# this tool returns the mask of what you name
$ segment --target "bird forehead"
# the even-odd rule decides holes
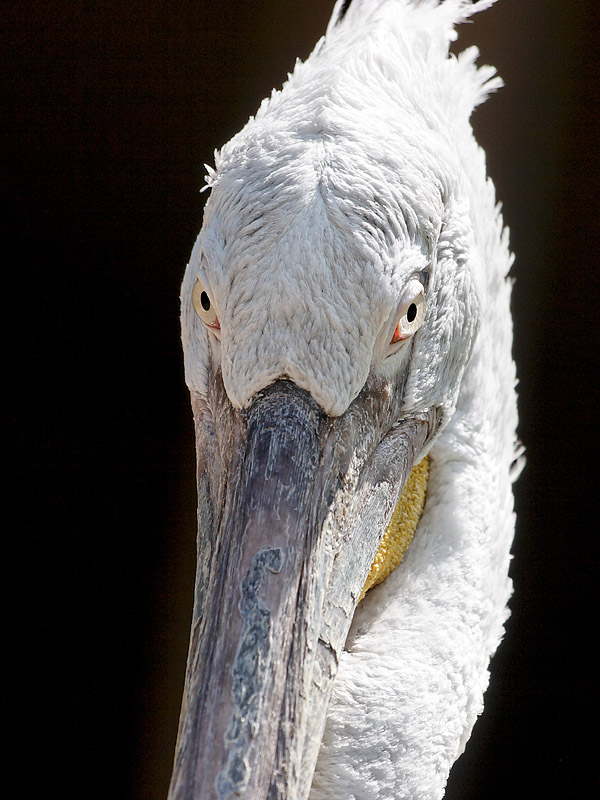
[[[340,242],[322,209],[312,207],[281,226],[272,220],[253,236],[247,236],[242,247],[232,247],[230,257],[222,264],[220,302],[223,374],[225,385],[233,403],[243,408],[256,393],[278,377],[286,376],[311,393],[328,414],[341,414],[362,387],[369,373],[375,339],[395,300],[396,291],[392,277],[382,264],[362,258],[359,249]]]
[[[397,131],[382,132],[382,128],[364,131],[349,130],[342,132],[338,126],[321,127],[314,121],[292,131],[279,120],[253,121],[222,150],[217,159],[219,170],[212,184],[212,195],[205,211],[205,226],[219,231],[221,241],[234,240],[260,229],[264,235],[270,228],[278,234],[292,225],[301,232],[303,223],[325,229],[329,223],[345,240],[346,248],[354,242],[362,250],[375,248],[378,254],[398,240],[408,243],[431,229],[443,214],[445,198],[455,180],[453,160],[448,154],[440,155],[446,149],[436,132],[425,130],[403,136]],[[385,143],[387,135],[394,143]]]
[[[205,211],[201,237],[203,251],[211,271],[229,293],[238,281],[240,286],[277,275],[285,276],[290,289],[294,283],[326,290],[329,284],[338,284],[338,292],[343,295],[346,288],[371,290],[373,281],[389,294],[406,275],[406,256],[418,251],[425,261],[430,257],[444,210],[440,177],[423,168],[423,154],[416,159],[421,165],[416,167],[408,146],[403,160],[374,157],[354,141],[320,135],[290,137],[285,131],[252,140],[232,153],[215,181]]]

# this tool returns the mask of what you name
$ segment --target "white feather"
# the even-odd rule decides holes
[[[340,22],[341,2],[337,3],[327,32],[306,63],[299,63],[283,89],[264,101],[254,119],[217,154],[203,228],[186,273],[182,293],[186,377],[193,393],[205,393],[208,360],[219,360],[227,393],[235,406],[245,407],[260,388],[285,375],[309,391],[329,414],[340,415],[360,391],[369,373],[404,368],[402,360],[381,359],[376,344],[404,283],[417,272],[431,270],[426,323],[416,335],[405,410],[415,413],[436,405],[444,410],[442,428],[431,450],[432,468],[425,513],[402,566],[360,604],[339,670],[310,800],[432,800],[442,797],[450,767],[463,748],[482,705],[490,658],[501,640],[511,586],[507,576],[514,522],[511,486],[516,449],[515,369],[511,356],[512,329],[509,310],[511,257],[492,183],[487,179],[484,154],[473,138],[469,118],[475,106],[502,84],[491,67],[476,68],[477,51],[471,47],[457,58],[448,54],[455,24],[492,5],[492,0],[470,3],[459,0],[354,0]],[[191,288],[202,263],[221,322],[222,343],[210,340],[191,307]]]

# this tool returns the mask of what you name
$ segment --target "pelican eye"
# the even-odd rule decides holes
[[[396,344],[411,337],[421,326],[424,320],[426,305],[422,285],[418,284],[419,292],[406,303],[404,303],[400,311],[401,316],[398,321],[390,342],[390,346]]]
[[[219,338],[220,325],[214,305],[206,288],[198,277],[197,277],[192,294],[192,301],[195,312],[205,325]]]

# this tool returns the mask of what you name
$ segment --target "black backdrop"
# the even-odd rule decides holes
[[[5,543],[4,661],[16,675],[5,683],[4,728],[17,748],[4,773],[17,776],[24,797],[57,790],[62,797],[164,799],[170,770],[186,651],[194,566],[194,463],[192,423],[182,373],[178,324],[178,293],[181,276],[201,221],[203,164],[232,135],[323,32],[333,0],[156,1],[6,0],[0,13],[5,267],[7,318],[4,428],[8,442],[8,480]],[[515,492],[519,517],[512,572],[516,587],[505,641],[495,659],[486,712],[451,777],[447,798],[550,797],[588,798],[593,788],[595,703],[593,590],[598,559],[595,503],[598,257],[598,18],[593,1],[503,0],[460,31],[462,43],[478,42],[483,62],[494,63],[508,86],[475,113],[474,122],[504,207],[516,256],[514,305],[522,438],[528,449],[528,464]]]

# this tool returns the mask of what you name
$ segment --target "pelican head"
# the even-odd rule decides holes
[[[476,69],[473,50],[456,59],[447,55],[456,22],[489,3],[359,0],[337,3],[325,38],[238,134],[217,155],[201,229],[182,286],[182,322],[186,375],[195,419],[198,493],[198,563],[192,631],[171,798],[185,800],[423,797],[440,797],[451,764],[460,752],[481,705],[489,658],[501,635],[509,584],[506,576],[512,524],[509,468],[514,456],[514,370],[510,356],[507,271],[511,261],[482,156],[469,127],[470,112],[498,82],[491,69]],[[427,455],[432,466],[424,512],[402,566],[361,601],[366,581],[388,523],[411,472]]]

